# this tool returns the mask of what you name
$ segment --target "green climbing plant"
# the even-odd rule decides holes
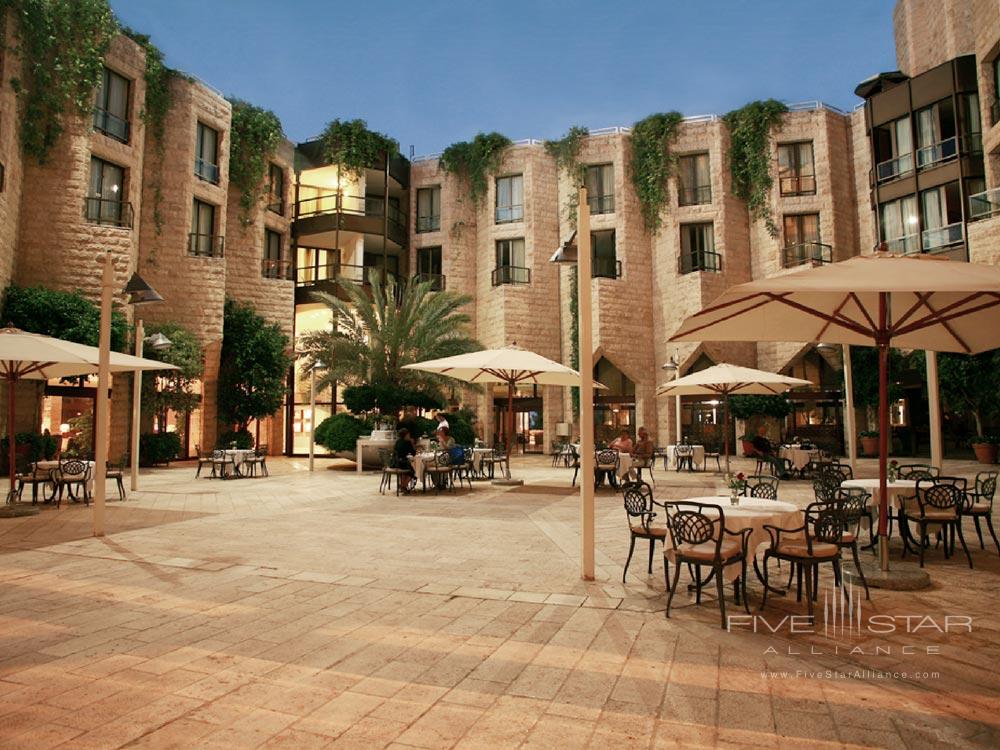
[[[272,111],[260,108],[241,99],[229,99],[232,107],[229,182],[239,190],[240,221],[245,227],[250,221],[250,214],[263,192],[262,186],[268,165],[283,137],[281,121]]]
[[[752,220],[763,221],[771,237],[778,237],[778,228],[772,217],[768,200],[773,183],[770,153],[770,135],[772,128],[780,126],[783,114],[789,110],[786,105],[774,99],[751,102],[726,114],[723,119],[730,133],[729,163],[734,193],[745,202]]]
[[[474,203],[479,203],[487,193],[489,176],[495,174],[499,169],[504,149],[511,145],[511,140],[499,132],[478,133],[471,141],[463,141],[452,144],[446,148],[439,159],[439,166],[446,173],[466,180]]]
[[[584,183],[586,176],[586,166],[579,161],[579,153],[584,139],[589,135],[589,131],[586,127],[578,126],[572,126],[563,137],[557,140],[547,140],[544,145],[546,152],[555,160],[557,169],[567,177],[570,183],[570,189],[566,205],[567,219],[572,227],[576,228],[579,194],[576,188]]]
[[[94,107],[94,91],[101,78],[105,53],[118,28],[107,0],[0,0],[0,16],[12,10],[17,20],[16,29],[17,43],[12,46],[23,62],[21,76],[9,79],[18,99],[21,144],[24,153],[43,164],[65,128],[64,118],[69,108],[80,114],[86,114]]]
[[[666,207],[669,196],[669,181],[675,170],[677,159],[671,152],[672,145],[676,139],[678,127],[684,118],[678,111],[653,114],[633,124],[631,139],[631,181],[640,204],[646,228],[654,233],[658,231],[662,222],[661,212]]]
[[[335,119],[328,124],[320,137],[323,145],[324,158],[331,164],[337,165],[339,170],[358,179],[367,167],[380,161],[386,153],[391,157],[399,152],[399,143],[383,133],[370,130],[363,119],[345,120]]]

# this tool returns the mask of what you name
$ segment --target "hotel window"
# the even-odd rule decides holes
[[[972,153],[981,154],[983,150],[982,137],[982,124],[979,97],[977,93],[959,94],[957,98],[959,111],[959,126],[962,137],[960,149],[963,153]]]
[[[270,163],[268,173],[268,202],[267,206],[268,210],[278,214],[283,214],[284,210],[285,178],[285,173],[283,168],[279,165],[274,163]]]
[[[518,175],[496,178],[496,195],[495,224],[508,223],[523,220],[523,175]]]
[[[85,216],[88,221],[93,223],[123,227],[131,227],[132,219],[128,203],[124,201],[125,173],[124,168],[96,157],[91,157],[90,176],[88,195],[85,199]]]
[[[198,121],[197,126],[195,164],[195,175],[203,180],[217,184],[219,183],[218,149],[219,135],[217,131]]]
[[[282,264],[282,249],[281,234],[272,230],[266,229],[265,233],[264,254],[262,268],[262,275],[267,278],[278,279],[288,278]]]
[[[129,137],[128,107],[130,83],[127,79],[105,67],[96,92],[93,119],[93,125],[94,129],[117,140],[128,143]]]
[[[955,114],[952,100],[948,98],[915,112],[917,143],[916,155],[918,168],[929,167],[956,157],[958,152],[955,123]]]
[[[216,206],[194,199],[193,203],[191,232],[189,236],[189,251],[192,255],[212,257],[222,257],[222,238],[215,235]]]
[[[919,220],[917,212],[916,196],[910,195],[902,198],[881,204],[879,208],[880,228],[880,238],[886,245],[887,250],[894,253],[908,253],[919,252]]]
[[[959,185],[957,181],[920,192],[920,206],[923,225],[923,231],[921,235],[921,248],[923,252],[936,252],[961,243],[964,238],[964,226]]]
[[[809,262],[832,262],[832,249],[827,246],[822,245],[820,235],[820,218],[818,213],[787,215],[783,216],[784,244],[782,261],[785,267],[790,267]]]
[[[530,270],[526,266],[525,242],[523,238],[496,240],[495,250],[496,256],[496,266],[493,272],[492,285],[496,286],[506,284],[519,284],[530,283]]]
[[[586,167],[585,183],[587,190],[589,210],[591,214],[603,214],[614,213],[615,209],[614,188],[614,171],[613,164],[601,164],[599,165],[590,165]]]
[[[816,193],[816,187],[813,145],[812,140],[798,143],[779,144],[778,148],[779,170],[779,188],[781,196],[811,195]]]
[[[721,272],[721,256],[715,252],[714,243],[714,225],[710,223],[702,223],[682,224],[680,228],[681,234],[681,253],[679,263],[680,273],[684,274],[696,271],[702,271]]]
[[[610,278],[614,279],[620,277],[620,264],[616,256],[616,239],[615,230],[591,231],[592,277]]]
[[[419,233],[436,231],[440,229],[441,204],[441,187],[420,188],[417,191],[417,224],[416,231]]]
[[[1000,54],[992,61],[993,83],[994,87],[993,94],[993,100],[990,108],[991,116],[991,125],[996,126],[1000,121]]]
[[[679,158],[678,169],[678,206],[711,204],[712,200],[711,180],[709,154],[703,153],[686,155]]]
[[[5,167],[3,163],[0,163],[0,193],[2,193],[4,189],[5,185]]]
[[[417,281],[422,282],[430,282],[432,290],[439,291],[444,290],[444,281],[442,261],[442,246],[417,248]]]
[[[873,139],[875,148],[876,170],[877,180],[881,182],[895,179],[912,171],[913,167],[913,144],[910,117],[903,117],[891,122],[873,129]]]

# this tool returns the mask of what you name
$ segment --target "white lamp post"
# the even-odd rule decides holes
[[[132,491],[137,491],[138,485],[139,448],[142,372],[137,370],[133,375],[133,387],[132,418],[130,448],[130,486]],[[129,303],[133,305],[163,301],[162,297],[136,273],[134,273],[123,291],[129,295]],[[146,338],[142,320],[137,318],[135,332],[135,356],[142,358],[144,342],[148,341],[154,350],[164,350],[172,344],[163,334],[158,333]]]
[[[681,396],[675,395],[675,428],[674,445],[681,445],[682,420],[681,409]],[[674,380],[680,378],[680,365],[675,356],[671,355],[670,360],[660,368],[671,375]]]

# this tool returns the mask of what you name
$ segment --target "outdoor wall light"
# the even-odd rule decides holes
[[[133,274],[122,292],[129,295],[129,304],[140,304],[163,301],[162,296],[158,293],[144,280],[136,273]]]

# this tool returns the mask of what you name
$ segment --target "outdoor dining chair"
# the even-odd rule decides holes
[[[688,501],[678,501],[665,503],[671,548],[669,552],[665,551],[665,577],[667,573],[668,554],[672,552],[675,569],[672,583],[667,579],[668,597],[665,615],[669,619],[672,601],[676,592],[682,563],[694,568],[696,603],[700,605],[702,587],[715,577],[722,629],[727,629],[723,570],[727,565],[737,564],[741,565],[740,574],[734,582],[735,602],[739,603],[741,595],[744,609],[749,613],[746,583],[747,541],[752,529],[746,528],[734,533],[726,528],[724,509],[720,506]],[[712,574],[703,581],[701,571],[702,567],[711,567]]]
[[[26,458],[18,457],[16,466],[17,470],[15,481],[17,485],[17,500],[21,501],[25,484],[31,485],[32,491],[32,504],[37,504],[39,492],[39,488],[41,488],[42,501],[46,503],[52,500],[55,493],[55,486],[52,479],[52,469],[40,469],[34,462],[29,462]]]
[[[721,472],[721,453],[718,444],[709,444],[705,446],[704,461],[704,466],[707,470],[707,465],[708,461],[714,459],[717,465],[717,471]]]
[[[200,444],[196,444],[197,467],[196,474],[196,478],[198,478],[203,467],[207,466],[213,468],[213,456],[214,452],[211,451],[207,452],[203,452]]]
[[[618,451],[610,449],[606,449],[595,452],[595,487],[603,483],[604,479],[607,478],[609,486],[613,488],[617,487],[617,473],[620,461]]]
[[[236,467],[235,458],[226,454],[225,449],[217,449],[212,451],[210,461],[212,468],[211,477],[217,476],[223,480],[227,479],[227,467],[231,467],[232,476],[236,476]]]
[[[916,463],[912,464],[905,464],[897,466],[897,476],[901,479],[916,481],[922,479],[931,479],[940,475],[939,469],[928,464],[923,464]]]
[[[998,475],[998,471],[982,471],[977,473],[973,488],[966,492],[966,501],[962,510],[962,515],[973,518],[977,534],[981,545],[981,549],[985,549],[980,520],[984,519],[989,532],[1000,554],[1000,544],[992,523],[992,507],[995,494]]]
[[[744,495],[751,498],[778,500],[778,492],[779,478],[769,475],[751,475],[746,477],[744,484]]]
[[[842,548],[847,548],[851,550],[853,562],[865,590],[866,599],[870,599],[869,589],[859,557],[858,541],[861,535],[862,519],[867,518],[869,522],[869,530],[871,534],[871,515],[868,505],[872,495],[864,488],[838,488],[833,505],[842,513],[845,529],[838,544]],[[814,575],[814,582],[818,579]],[[816,588],[814,583],[814,593]]]
[[[425,466],[423,476],[423,490],[426,491],[426,486],[428,475],[430,478],[437,494],[444,485],[450,489],[450,484],[449,480],[453,469],[450,453],[446,450],[440,450],[435,453],[433,463]]]
[[[62,497],[64,488],[71,500],[78,502],[74,489],[79,490],[85,504],[89,505],[89,482],[91,478],[91,466],[85,461],[73,458],[65,460],[60,460],[58,468],[53,469],[52,477],[57,498],[57,507],[61,506]]]
[[[675,447],[674,454],[676,471],[681,471],[685,466],[690,471],[694,471],[693,459],[694,453],[693,446],[681,444]]]
[[[380,494],[384,494],[385,490],[391,488],[393,476],[396,480],[396,496],[400,494],[404,478],[412,475],[412,471],[408,468],[398,467],[396,457],[394,452],[387,448],[379,448],[378,451],[382,471],[380,485]]]
[[[119,499],[123,501],[127,499],[124,483],[124,473],[126,468],[129,464],[129,455],[126,453],[121,456],[117,462],[107,462],[106,479],[115,480],[119,495]]]
[[[269,474],[266,463],[268,452],[268,444],[262,444],[255,447],[253,456],[246,458],[243,463],[244,466],[248,467],[249,475],[253,477],[257,475],[258,466],[263,477],[267,477]]]
[[[490,479],[494,479],[496,468],[499,466],[502,471],[502,475],[509,478],[510,474],[509,465],[506,454],[502,447],[494,444],[492,454],[483,457],[482,464],[488,468],[488,474]]]
[[[623,483],[623,500],[630,531],[630,546],[622,577],[624,584],[637,539],[649,540],[648,574],[652,575],[652,567],[656,541],[665,543],[666,533],[665,519],[660,525],[653,522],[657,515],[653,509],[655,504],[651,487],[643,481]],[[665,570],[665,577],[669,580],[669,575]],[[667,559],[663,564],[668,565]]]
[[[655,479],[653,471],[653,466],[655,460],[653,456],[633,456],[631,468],[635,471],[637,481],[643,482],[643,470],[648,471],[650,481],[655,486]]]
[[[929,527],[937,527],[944,543],[944,552],[946,559],[950,558],[956,532],[964,550],[970,569],[974,566],[965,541],[961,522],[966,493],[966,479],[958,477],[938,477],[917,479],[915,498],[916,506],[904,503],[901,522],[907,524],[906,536],[909,536],[908,524],[912,521],[917,525],[918,533],[916,540],[920,567],[924,566],[925,549],[929,546]],[[904,537],[903,556],[909,551],[909,545]]]

